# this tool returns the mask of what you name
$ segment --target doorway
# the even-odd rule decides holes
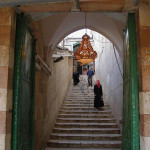
[[[16,69],[15,70],[14,86],[13,117],[12,143],[12,150],[18,150],[29,149],[33,149],[34,138],[33,134],[34,124],[34,85],[34,77],[35,79],[34,72],[34,53],[35,43],[34,38],[25,22],[22,20],[23,16],[20,15],[17,22],[18,28],[16,39],[16,43],[15,64]],[[127,149],[138,150],[139,146],[139,126],[138,93],[137,70],[136,42],[135,27],[135,18],[134,14],[129,14],[128,19],[128,27],[125,36],[125,41],[124,70],[124,101],[123,108],[124,106],[123,115],[123,130],[122,149],[126,150]],[[28,52],[25,48],[25,45],[26,37],[30,42]],[[24,137],[18,138],[23,134],[26,136]],[[30,101],[26,101],[26,97],[28,100]],[[24,122],[25,120],[25,124],[21,124]],[[26,139],[26,142],[23,141]]]

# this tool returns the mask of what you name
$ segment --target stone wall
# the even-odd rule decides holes
[[[115,55],[112,43],[106,38],[105,37],[101,35],[98,40],[99,42],[99,47],[98,45],[96,46],[100,48],[99,49],[98,54],[99,52],[99,57],[97,58],[95,62],[96,66],[96,78],[99,79],[102,85],[103,89],[103,94],[104,102],[109,104],[118,123],[120,125],[122,119],[123,99],[123,76],[122,78],[123,72],[123,68],[121,60],[119,55],[116,49],[115,48],[116,56],[118,57],[115,57]],[[119,69],[118,65],[119,64],[121,70],[119,72]],[[117,62],[118,60],[118,64],[117,65]],[[117,60],[115,59],[117,58]],[[121,129],[121,126],[120,127]]]
[[[141,69],[141,73],[140,90],[139,96],[140,98],[140,147],[141,145],[140,149],[143,150],[149,150],[150,148],[150,18],[150,6],[142,5],[139,8],[139,23],[140,29],[139,27],[140,39],[140,47],[139,54],[141,58],[141,65],[139,69],[140,71]]]
[[[13,78],[14,58],[14,51],[15,33],[16,19],[16,15],[13,9],[11,8],[0,8],[0,150],[10,150],[11,136],[11,126],[12,112],[11,114],[12,107],[12,103],[13,85]]]
[[[54,126],[58,112],[63,101],[63,100],[68,88],[68,86],[72,77],[73,62],[72,58],[65,57],[62,61],[55,63],[53,62],[57,58],[52,58],[53,51],[51,51],[48,47],[43,45],[42,34],[42,25],[40,21],[38,22],[34,22],[32,25],[35,32],[35,36],[37,39],[37,45],[36,49],[37,53],[46,63],[49,67],[51,71],[51,75],[48,75],[45,71],[41,70],[40,71],[36,71],[36,77],[35,84],[36,82],[35,89],[35,149],[38,150],[44,150],[45,147],[48,140],[49,140],[51,131]]]

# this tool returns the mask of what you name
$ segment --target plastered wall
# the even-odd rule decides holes
[[[54,51],[50,50],[48,46],[44,46],[43,44],[42,35],[42,25],[40,21],[32,23],[33,28],[35,31],[35,35],[37,39],[37,45],[36,49],[37,53],[46,63],[49,67],[51,71],[51,75],[48,75],[45,71],[41,70],[40,71],[36,70],[35,91],[35,149],[38,150],[43,150],[46,146],[47,141],[49,140],[51,131],[54,126],[57,115],[64,98],[65,95],[67,91],[68,86],[72,77],[73,62],[72,58],[65,57],[62,61],[55,63],[54,64],[54,60],[57,58],[52,58],[52,55]]]
[[[120,59],[120,57],[116,49],[115,50],[116,54],[116,58],[115,55],[112,43],[107,39],[103,36],[102,35],[98,36],[95,36],[97,42],[95,42],[95,50],[96,48],[99,55],[95,62],[96,72],[96,78],[99,79],[102,85],[103,89],[103,96],[105,103],[109,103],[109,104],[118,123],[121,129],[122,116],[123,94],[123,76],[122,78],[123,72],[123,68],[122,63]],[[119,69],[120,66],[120,71]],[[119,68],[118,66],[119,64]]]

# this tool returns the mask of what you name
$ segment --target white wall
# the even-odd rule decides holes
[[[94,50],[96,50],[99,56],[98,57],[95,61],[95,69],[96,79],[99,79],[101,83],[103,88],[104,100],[104,101],[109,103],[113,111],[113,113],[118,123],[122,120],[122,115],[123,97],[123,79],[121,75],[122,72],[123,75],[123,67],[118,53],[116,49],[117,61],[114,52],[113,46],[111,42],[103,36],[95,32],[93,32],[93,35],[95,40]],[[121,73],[120,72],[118,67],[117,60],[118,60],[121,71]]]

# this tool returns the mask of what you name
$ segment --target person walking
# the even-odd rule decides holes
[[[97,80],[95,85],[94,86],[94,96],[95,94],[94,103],[94,107],[100,110],[102,110],[102,108],[104,105],[104,103],[102,97],[103,96],[102,85],[101,85],[99,80]]]
[[[92,78],[94,74],[94,73],[91,69],[90,67],[87,73],[88,79],[88,86],[91,86],[92,88]]]
[[[79,78],[79,74],[77,70],[73,73],[73,77],[74,85],[76,85],[80,82]]]

